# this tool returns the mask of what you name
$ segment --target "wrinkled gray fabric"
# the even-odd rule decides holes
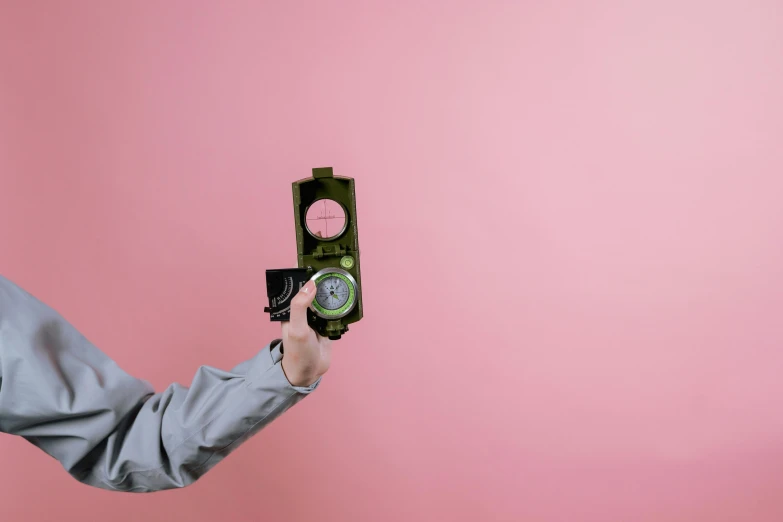
[[[150,384],[128,374],[83,336],[57,312],[6,278],[0,276],[0,431],[21,436],[59,461],[72,476],[85,484],[110,490],[148,492],[184,487],[196,481],[232,451],[314,390],[321,380],[308,387],[294,387],[287,380],[281,366],[281,344],[279,339],[272,341],[253,357],[228,371],[202,366],[196,373],[189,388],[173,383],[162,393],[155,393]]]

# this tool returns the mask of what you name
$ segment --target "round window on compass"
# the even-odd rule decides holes
[[[312,308],[316,315],[328,319],[337,319],[349,314],[356,304],[357,292],[355,279],[346,271],[336,268],[327,268],[316,273],[312,278],[316,284],[317,288],[315,297],[312,303]]]
[[[314,237],[327,240],[336,238],[343,234],[347,226],[347,213],[344,207],[339,203],[330,199],[319,199],[314,202],[307,208],[305,218],[305,224],[308,232]]]

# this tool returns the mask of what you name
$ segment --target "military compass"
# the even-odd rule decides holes
[[[287,321],[290,317],[290,301],[307,281],[311,279],[316,283],[316,293],[308,313],[308,322],[320,335],[338,340],[348,329],[348,324],[359,321],[363,317],[354,178],[334,176],[331,168],[317,168],[312,170],[314,176],[292,183],[298,260],[298,268],[266,270],[267,292],[269,306],[265,308],[272,321]]]

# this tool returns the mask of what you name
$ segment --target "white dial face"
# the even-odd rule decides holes
[[[343,306],[347,301],[350,293],[346,282],[338,277],[331,276],[324,279],[319,283],[315,298],[319,305],[328,310],[336,310]]]

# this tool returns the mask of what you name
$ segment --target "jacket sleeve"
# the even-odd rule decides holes
[[[280,340],[272,341],[253,357],[228,371],[202,366],[196,373],[189,388],[175,383],[157,394],[149,383],[131,376],[91,343],[54,310],[0,275],[0,432],[21,436],[60,462],[71,476],[83,483],[108,490],[135,492],[150,492],[189,486],[236,448],[314,390],[321,380],[308,387],[294,387],[288,381],[281,367],[282,347]]]

